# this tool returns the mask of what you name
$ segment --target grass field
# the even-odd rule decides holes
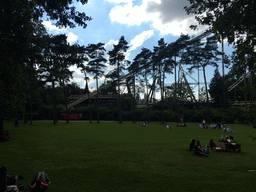
[[[20,182],[27,186],[38,172],[44,170],[48,175],[51,181],[48,192],[105,191],[203,191],[207,192],[216,191],[239,191],[256,191],[256,173],[247,170],[256,170],[255,160],[256,156],[256,142],[249,138],[249,134],[256,136],[256,131],[247,126],[235,125],[230,126],[235,133],[225,133],[221,130],[199,129],[198,124],[190,124],[185,128],[179,128],[172,124],[170,130],[166,130],[163,125],[156,123],[150,123],[148,127],[137,127],[138,124],[110,122],[91,123],[85,122],[71,122],[67,124],[61,121],[57,125],[47,122],[34,122],[33,125],[21,125],[14,128],[12,123],[5,123],[3,127],[11,132],[11,141],[4,143],[0,143],[1,158],[0,163],[9,167],[8,171],[9,175],[21,174],[26,178]],[[194,156],[193,152],[189,152],[185,150],[189,145],[191,138],[199,139],[203,147],[212,139],[220,146],[219,140],[222,135],[233,135],[236,142],[241,144],[242,153],[210,152],[209,158]]]

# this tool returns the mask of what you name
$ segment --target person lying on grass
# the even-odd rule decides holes
[[[46,173],[44,171],[42,172],[38,172],[38,173],[35,177],[31,183],[28,187],[29,190],[32,191],[36,192],[39,191],[46,191],[47,188],[50,183],[49,179]]]
[[[201,147],[200,141],[198,139],[197,142],[194,148],[194,151],[195,155],[202,156],[207,156],[208,158],[208,154],[206,154],[206,150],[203,150]]]
[[[211,138],[209,145],[209,147],[211,151],[215,151],[216,149],[216,143],[212,141],[214,140],[212,139]]]
[[[8,175],[7,174],[8,167],[5,165],[0,168],[0,191],[5,191],[7,190],[7,186],[14,185],[15,185],[18,180],[24,179],[24,177],[20,175],[15,175],[17,176],[12,177]],[[8,187],[8,189],[10,192],[12,188],[17,188],[14,186],[12,187]]]
[[[17,186],[16,187],[16,182],[15,178],[11,177],[10,177],[7,182],[6,187],[6,188],[5,192],[19,192],[19,190]]]
[[[3,142],[10,141],[10,133],[7,129],[6,133],[2,132],[0,136],[0,142]]]
[[[16,192],[23,191],[25,189],[21,183],[17,186],[16,184],[17,180],[17,178],[13,177],[11,177],[7,180],[7,184],[5,192]]]

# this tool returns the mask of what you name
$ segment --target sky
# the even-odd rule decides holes
[[[69,28],[58,28],[53,25],[55,21],[49,21],[45,20],[43,23],[47,29],[49,33],[56,34],[61,34],[65,33],[68,37],[67,39],[70,44],[77,43],[81,45],[95,44],[99,42],[104,43],[105,45],[106,52],[113,50],[113,44],[117,44],[122,35],[128,43],[129,47],[125,58],[132,62],[136,55],[140,52],[143,47],[153,50],[153,46],[157,46],[159,40],[163,38],[166,43],[171,43],[178,39],[181,34],[187,34],[196,36],[204,32],[207,28],[204,26],[199,26],[199,29],[195,31],[190,29],[189,26],[193,24],[198,24],[195,20],[195,15],[188,15],[183,8],[187,5],[190,6],[188,0],[88,0],[87,4],[83,5],[75,1],[74,5],[78,11],[87,13],[85,15],[92,17],[92,20],[87,22],[87,26],[85,29],[81,27],[77,27],[73,29]],[[76,82],[80,86],[84,88],[85,84],[82,73],[75,67],[71,67],[71,70],[74,71],[72,82]],[[207,82],[210,82],[215,68],[209,67],[206,68],[207,76]],[[232,48],[225,42],[224,49],[226,54],[231,54]],[[169,75],[166,80],[167,83],[174,83],[174,75]],[[93,91],[96,87],[93,78],[90,82],[89,86]],[[106,72],[110,71],[113,67],[107,64]],[[192,76],[197,80],[198,74],[193,72]],[[219,71],[222,75],[222,68],[220,63]],[[194,83],[194,81],[188,77],[188,81]],[[99,82],[100,84],[104,82],[104,77]],[[201,71],[199,75],[202,80],[203,78]]]

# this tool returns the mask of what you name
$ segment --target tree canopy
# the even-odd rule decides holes
[[[256,42],[255,40],[256,36],[256,0],[187,0],[190,2],[190,6],[186,6],[185,9],[188,14],[195,14],[196,19],[200,25],[207,25],[211,27],[213,32],[217,35],[221,36],[223,39],[227,39],[229,43],[234,44],[238,58],[242,60],[246,60],[243,58],[250,58],[246,62],[240,63],[251,70],[255,70],[256,56],[255,50]],[[195,28],[195,25],[190,27]]]
[[[28,66],[35,71],[36,62],[42,64],[44,55],[42,53],[47,50],[46,47],[49,39],[41,20],[44,16],[48,19],[54,20],[57,26],[69,27],[73,28],[77,25],[81,26],[85,28],[88,25],[85,23],[93,18],[86,16],[85,12],[80,12],[72,5],[73,1],[69,0],[57,0],[53,1],[49,0],[21,0],[19,1],[5,1],[1,3],[0,22],[0,42],[1,46],[0,51],[0,128],[1,130],[3,125],[3,120],[9,113],[9,118],[15,116],[15,113],[22,113],[25,105],[27,96],[28,96],[26,91],[29,78],[27,78],[28,73],[27,72]],[[87,0],[76,0],[83,4],[87,3]]]

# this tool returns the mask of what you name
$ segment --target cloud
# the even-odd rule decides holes
[[[119,4],[122,3],[128,3],[133,1],[131,0],[105,0],[111,3]]]
[[[110,2],[115,2],[117,5],[110,10],[109,16],[112,22],[116,22],[127,25],[131,26],[135,25],[139,26],[143,23],[150,22],[153,28],[160,31],[162,35],[172,34],[173,35],[178,36],[182,34],[189,34],[191,35],[198,34],[205,30],[205,27],[200,27],[202,28],[196,31],[193,31],[188,27],[193,24],[198,24],[195,20],[193,15],[187,15],[183,7],[189,4],[187,0],[157,0],[159,1],[151,0],[142,0],[142,4],[140,6],[136,5],[135,7],[132,1],[121,1],[125,4],[119,4],[117,0],[113,0]]]
[[[151,37],[152,35],[153,37],[154,31],[152,30],[148,30],[150,31],[144,31],[140,34],[136,36],[132,39],[130,43],[130,47],[129,51],[135,50],[137,48],[141,46],[144,42],[145,41]]]
[[[116,6],[110,11],[109,16],[112,22],[116,22],[129,25],[135,25],[140,26],[143,22],[147,22],[151,20],[155,14],[146,14],[147,4],[143,3],[142,4],[141,6],[133,6],[133,4],[134,3],[130,2],[123,5],[118,5]]]
[[[114,46],[112,45],[116,45],[118,44],[118,40],[114,40],[112,39],[107,43],[106,43],[104,47],[106,51],[105,54],[105,59],[107,59],[106,67],[107,66],[105,69],[105,74],[107,74],[107,73],[115,68],[115,66],[110,65],[109,61],[109,57],[108,52],[112,50],[113,50]]]
[[[67,29],[68,28],[61,27],[57,27],[50,22],[52,21],[43,21],[43,24],[46,28],[47,29],[50,31],[66,31]]]
[[[71,32],[69,32],[67,36],[67,42],[71,44],[73,42],[77,41],[78,40],[78,36],[74,34]]]

